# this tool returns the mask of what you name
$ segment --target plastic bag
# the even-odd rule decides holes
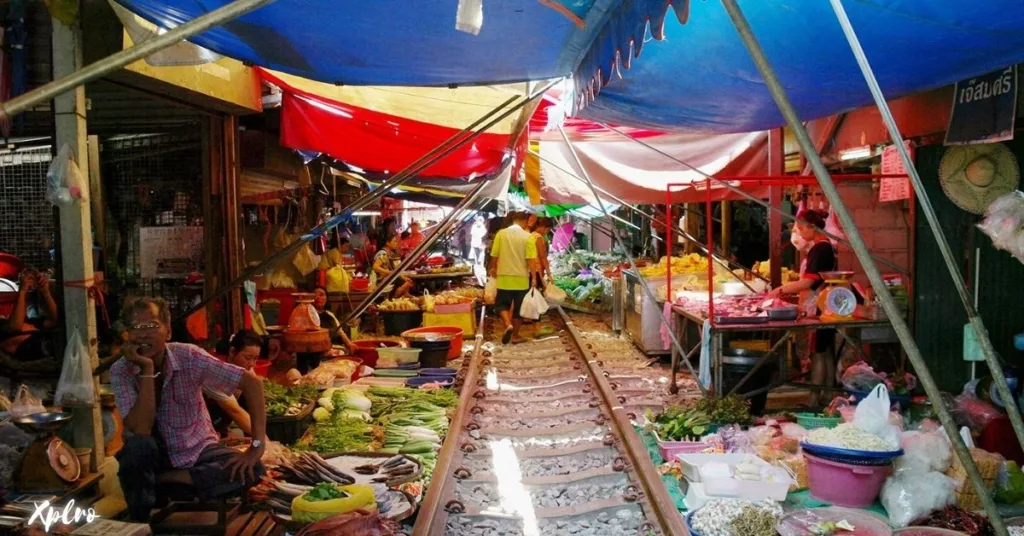
[[[88,407],[93,405],[95,401],[95,390],[91,364],[91,357],[76,328],[72,332],[68,340],[61,372],[54,399],[56,405],[64,407]]]
[[[17,418],[39,413],[44,413],[46,410],[39,399],[33,396],[29,389],[26,385],[22,384],[19,389],[11,406],[10,412],[13,417]]]
[[[887,383],[886,378],[882,375],[876,373],[870,365],[863,361],[859,361],[845,370],[842,375],[841,380],[843,387],[851,391],[866,392],[870,391],[880,384]]]
[[[531,300],[534,302],[534,306],[538,315],[544,315],[549,309],[549,305],[545,296],[537,289],[531,289],[531,290],[526,300]]]
[[[912,471],[920,473],[931,472],[944,472],[948,469],[952,454],[949,442],[942,429],[929,432],[920,432],[916,431],[906,432],[902,435],[902,446],[904,450],[904,455],[896,459],[895,466],[896,471]]]
[[[929,472],[903,471],[896,474],[888,479],[883,486],[880,497],[881,502],[888,514],[891,525],[898,528],[905,527],[913,521],[927,515],[933,511],[955,503],[956,497],[956,485],[953,480],[939,472]]]
[[[320,260],[318,256],[314,254],[308,243],[301,245],[292,260],[292,263],[302,276],[306,276],[316,270]]]
[[[544,294],[547,299],[553,302],[559,303],[563,303],[567,296],[566,292],[552,283],[550,283],[545,287]]]
[[[497,294],[498,291],[496,278],[490,278],[487,282],[485,287],[484,296],[484,300],[485,304],[492,305],[496,302]]]
[[[896,450],[900,444],[900,432],[898,428],[890,424],[890,401],[888,391],[885,385],[878,385],[862,400],[858,403],[854,415],[853,424],[862,430],[874,434],[888,443]]]
[[[348,293],[350,289],[350,285],[351,277],[345,269],[339,266],[335,266],[326,271],[326,290],[331,293],[335,292]]]
[[[994,247],[1008,252],[1024,263],[1024,193],[1014,189],[1014,191],[999,197],[988,206],[984,220],[976,226],[991,238]]]
[[[1024,503],[1024,474],[1015,461],[1005,461],[995,481],[995,498],[998,503],[1019,505]]]
[[[538,308],[538,303],[535,297],[540,295],[535,289],[531,289],[523,300],[520,306],[520,316],[525,319],[535,320],[539,319],[541,313]]]
[[[971,391],[966,391],[955,398],[955,403],[964,420],[964,424],[976,431],[981,431],[994,419],[1001,417],[1003,413],[990,404],[977,398]]]
[[[76,199],[87,200],[88,181],[75,161],[69,144],[64,144],[60,149],[56,157],[52,160],[47,172],[46,181],[45,199],[52,204],[69,205]]]

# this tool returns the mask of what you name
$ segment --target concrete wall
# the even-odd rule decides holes
[[[857,226],[870,250],[876,256],[896,264],[909,271],[910,247],[909,209],[906,202],[888,202],[882,203],[877,201],[877,192],[869,182],[840,184],[840,189],[844,201],[850,210]],[[839,250],[839,265],[842,270],[852,270],[857,272],[855,279],[863,285],[868,286],[864,271],[851,248],[840,243]],[[897,272],[893,269],[879,263],[879,269],[884,274]]]

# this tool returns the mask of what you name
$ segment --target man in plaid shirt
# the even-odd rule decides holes
[[[260,459],[265,449],[266,412],[262,381],[251,372],[217,359],[195,345],[170,343],[170,314],[166,302],[160,299],[141,298],[125,306],[124,316],[129,332],[129,341],[124,345],[123,356],[111,368],[111,382],[125,429],[125,445],[117,456],[120,466],[118,474],[132,520],[146,523],[157,501],[156,483],[193,487],[201,501],[236,494],[257,482],[264,472]],[[202,396],[204,387],[223,392],[240,391],[250,403],[252,440],[248,450],[240,452],[220,445]]]

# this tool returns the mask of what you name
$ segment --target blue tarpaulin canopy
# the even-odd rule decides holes
[[[632,37],[641,42],[648,22],[660,26],[670,6],[668,0],[483,0],[483,24],[478,36],[455,30],[458,0],[280,0],[191,39],[196,44],[235,59],[322,82],[361,85],[440,86],[456,84],[487,84],[556,78],[573,75],[583,85],[603,71],[606,79],[620,51],[628,56]],[[226,4],[231,0],[115,0],[120,4],[160,27],[171,28]],[[675,0],[677,15],[685,17],[688,0]]]
[[[581,115],[587,119],[664,130],[694,130],[720,133],[760,131],[784,125],[784,121],[719,0],[692,2],[689,19],[684,26],[667,17],[663,41],[647,43],[638,59],[582,110]],[[949,84],[1024,61],[1024,3],[1001,0],[978,0],[968,3],[950,0],[844,0],[845,7],[886,97],[890,99]],[[739,3],[801,118],[809,120],[872,104],[871,96],[828,0],[744,0]]]

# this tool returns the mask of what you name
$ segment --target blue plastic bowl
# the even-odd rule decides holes
[[[693,529],[692,524],[692,518],[694,514],[695,514],[697,510],[691,510],[685,517],[685,521],[686,527],[689,532],[691,536],[702,536],[700,533]]]
[[[420,376],[418,377],[409,378],[406,382],[406,386],[416,388],[422,387],[423,385],[436,383],[444,387],[451,387],[454,383],[454,378],[445,376]]]
[[[457,374],[457,370],[453,368],[424,368],[419,370],[419,376],[430,376],[435,377],[439,376],[444,377],[453,377]]]

